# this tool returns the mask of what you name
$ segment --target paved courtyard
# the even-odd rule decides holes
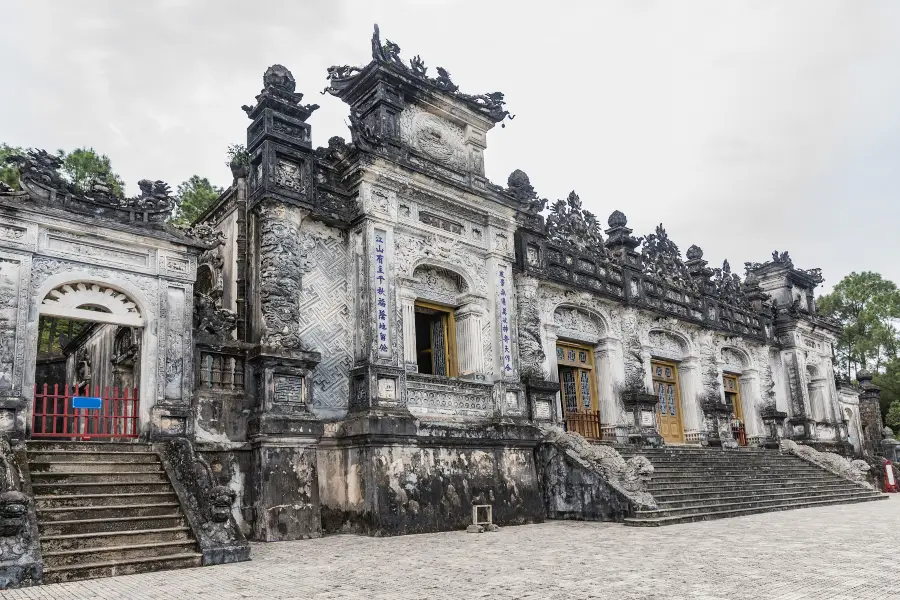
[[[799,510],[654,529],[628,528],[614,523],[554,522],[539,525],[503,528],[500,532],[480,535],[457,532],[387,538],[371,538],[343,535],[308,541],[253,545],[253,561],[239,564],[118,577],[0,592],[3,600],[111,600],[362,599],[371,600],[434,599],[556,599],[673,600],[684,598],[715,600],[863,600],[895,597],[898,589],[900,498],[893,496],[889,501]]]

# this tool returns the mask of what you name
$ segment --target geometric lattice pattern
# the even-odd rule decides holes
[[[299,335],[305,346],[321,353],[322,359],[313,372],[313,405],[338,408],[347,406],[349,397],[349,373],[352,362],[351,348],[349,295],[347,287],[348,273],[347,247],[343,239],[329,235],[316,235],[315,228],[320,225],[308,222],[301,229],[301,240],[306,266],[303,276],[300,297],[300,312]]]

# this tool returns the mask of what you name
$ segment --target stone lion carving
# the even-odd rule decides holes
[[[637,456],[626,461],[615,449],[609,446],[592,444],[576,433],[568,432],[555,425],[545,425],[541,427],[546,442],[556,446],[571,458],[597,473],[613,487],[638,506],[652,509],[657,507],[656,501],[648,490],[648,485],[654,470],[649,460],[643,456]]]
[[[849,460],[835,453],[820,452],[808,446],[802,445],[790,440],[781,440],[781,450],[797,456],[869,489],[875,489],[865,480],[870,467],[864,460]]]

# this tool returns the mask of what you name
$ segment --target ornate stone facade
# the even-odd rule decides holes
[[[559,426],[595,425],[590,436],[618,443],[659,442],[663,416],[676,433],[668,443],[771,446],[781,437],[847,454],[867,441],[849,392],[838,393],[830,358],[837,327],[815,313],[814,290],[821,281],[819,271],[796,269],[786,252],[766,263],[749,263],[743,278],[727,262],[711,269],[697,245],[683,254],[661,224],[644,237],[633,236],[624,212],[612,210],[605,229],[574,192],[548,206],[522,170],[515,170],[502,188],[483,176],[488,131],[511,118],[501,94],[465,95],[441,67],[433,78],[420,57],[403,63],[396,44],[382,40],[376,28],[368,65],[331,67],[326,91],[349,105],[351,142],[332,137],[327,147],[313,149],[309,119],[318,106],[303,104],[290,71],[278,64],[268,69],[254,106],[246,106],[248,163],[234,165],[235,183],[186,232],[165,224],[174,202],[163,182],[142,181],[139,198],[118,199],[96,182],[89,190],[75,189],[60,176],[55,158],[39,151],[17,159],[26,191],[0,190],[0,433],[28,437],[41,317],[91,320],[134,328],[127,360],[141,366],[134,374],[140,395],[140,435],[152,440],[173,436],[192,440],[204,477],[192,493],[209,501],[207,520],[217,532],[232,499],[233,526],[258,540],[293,539],[335,531],[391,533],[433,530],[461,525],[472,502],[492,502],[501,522],[536,522],[563,505],[543,493],[538,460],[554,468],[553,489],[573,489],[572,472],[618,507],[605,518],[654,502],[646,493],[647,465],[561,436]],[[581,363],[560,354],[559,344],[579,351]],[[562,396],[580,393],[577,414]]]

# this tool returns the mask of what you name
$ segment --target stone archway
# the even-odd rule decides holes
[[[124,291],[121,286],[107,282],[88,279],[71,279],[61,274],[46,280],[34,299],[36,306],[35,325],[46,320],[82,323],[77,337],[67,341],[66,353],[70,358],[58,387],[52,390],[31,388],[34,393],[32,401],[28,403],[27,427],[32,437],[87,435],[93,439],[108,437],[139,437],[149,416],[149,404],[152,400],[152,387],[147,380],[154,370],[152,345],[148,341],[148,325],[143,302],[138,291]],[[79,396],[100,398],[101,409],[82,409],[81,413],[75,413],[73,398]],[[30,364],[37,365],[39,341],[31,346],[33,353]],[[46,419],[48,412],[55,414],[62,412],[72,417]],[[47,407],[48,397],[53,404],[52,409]],[[30,373],[35,381],[34,367]],[[36,336],[40,327],[32,330]]]
[[[419,261],[413,269],[412,277],[400,279],[400,293],[402,312],[404,358],[405,367],[409,372],[432,373],[436,369],[426,369],[418,363],[425,358],[420,351],[420,342],[425,341],[431,351],[441,345],[443,356],[441,372],[433,374],[483,379],[492,361],[492,349],[489,336],[484,335],[483,317],[486,313],[486,299],[473,293],[473,281],[464,269],[453,268],[442,261]],[[432,352],[432,360],[440,353]]]
[[[737,391],[742,411],[735,410],[735,414],[742,419],[748,440],[752,443],[755,439],[766,435],[760,415],[762,405],[758,370],[754,366],[751,356],[745,349],[734,346],[726,346],[721,349],[721,366],[722,374],[737,377],[739,386]],[[726,394],[730,390],[725,390]]]
[[[39,310],[41,315],[63,318],[81,321],[87,321],[143,328],[144,322],[136,303],[125,294],[111,287],[106,287],[96,283],[75,282],[61,285],[53,289],[43,298]]]

